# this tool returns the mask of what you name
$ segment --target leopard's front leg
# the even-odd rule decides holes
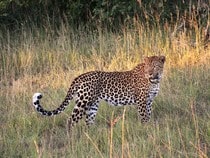
[[[141,92],[141,95],[137,97],[136,102],[138,112],[139,118],[140,118],[142,123],[145,123],[149,121],[151,117],[151,106],[152,102],[148,102],[147,99],[147,93],[143,92]]]

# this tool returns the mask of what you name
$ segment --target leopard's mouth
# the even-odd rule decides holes
[[[156,84],[160,82],[160,81],[161,80],[157,79],[150,78],[149,81],[154,84]]]
[[[159,83],[161,78],[161,75],[157,74],[156,75],[149,78],[149,81],[152,83]]]

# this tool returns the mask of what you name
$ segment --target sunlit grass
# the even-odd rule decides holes
[[[0,67],[0,109],[1,113],[0,122],[0,156],[5,157],[123,157],[210,157],[210,113],[210,50],[199,45],[201,39],[191,40],[199,36],[191,33],[181,32],[172,38],[171,34],[175,31],[171,28],[163,31],[155,29],[146,29],[136,22],[135,27],[131,28],[124,27],[118,33],[106,31],[99,28],[95,30],[80,28],[76,31],[72,29],[68,26],[64,26],[58,30],[56,36],[49,35],[45,32],[41,33],[33,27],[34,32],[23,29],[19,36],[14,37],[8,32],[6,40],[1,38]],[[68,109],[61,115],[54,117],[43,117],[36,113],[31,104],[33,92],[42,92],[44,96],[42,103],[48,109],[56,108],[62,101],[72,80],[78,75],[91,70],[120,71],[132,69],[137,64],[143,61],[143,57],[158,54],[166,55],[166,64],[160,92],[153,104],[153,112],[151,122],[143,126],[137,118],[137,113],[135,107],[118,108],[109,106],[106,102],[102,102],[96,119],[96,124],[90,128],[85,127],[83,120],[78,124],[73,131],[73,136],[68,138],[66,127],[66,120],[70,115],[74,104],[73,101]],[[114,126],[110,126],[110,121],[117,120]],[[201,32],[195,32],[197,35]]]

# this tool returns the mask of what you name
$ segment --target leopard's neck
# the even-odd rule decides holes
[[[132,71],[133,74],[140,77],[145,77],[145,63],[140,63],[142,64],[138,64]]]

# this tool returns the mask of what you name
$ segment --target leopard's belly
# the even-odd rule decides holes
[[[105,101],[109,104],[114,106],[118,106],[131,105],[135,104],[135,100],[134,95],[130,95],[125,93],[123,94],[113,94],[115,95],[108,94],[101,96],[100,99]]]

